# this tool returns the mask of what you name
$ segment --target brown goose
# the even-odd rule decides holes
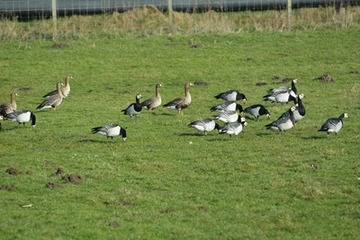
[[[68,97],[70,93],[70,80],[74,78],[73,77],[72,75],[67,75],[65,79],[65,85],[61,84],[61,90],[63,97],[64,98]],[[53,95],[57,94],[57,90],[55,90],[53,91],[48,93],[43,96],[43,98],[48,98]]]
[[[160,93],[161,84],[156,84],[155,91],[155,97],[150,98],[146,100],[141,103],[142,108],[148,109],[148,110],[152,111],[161,105],[162,101]]]
[[[162,106],[172,109],[177,109],[179,113],[179,114],[183,114],[182,111],[184,109],[188,107],[191,103],[192,99],[191,100],[191,95],[189,90],[191,85],[194,85],[189,82],[186,82],[185,85],[185,96],[180,97],[176,98]]]
[[[17,109],[16,99],[17,93],[13,92],[10,95],[10,103],[4,103],[0,105],[0,119],[2,119],[8,114],[12,112]]]
[[[48,108],[52,108],[55,110],[57,109],[55,108],[61,104],[64,97],[61,90],[61,84],[59,81],[56,85],[57,93],[53,95],[52,95],[45,99],[42,103],[38,105],[36,109],[40,110]]]

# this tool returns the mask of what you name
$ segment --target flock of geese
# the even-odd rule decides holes
[[[202,132],[206,135],[211,131],[216,130],[221,134],[226,134],[238,136],[248,123],[245,115],[251,115],[256,121],[262,116],[266,115],[270,119],[270,112],[261,104],[254,104],[244,109],[238,102],[242,101],[246,103],[247,99],[245,95],[237,90],[229,90],[218,94],[214,97],[223,101],[222,103],[211,107],[209,111],[217,113],[213,117],[209,117],[189,123],[188,126]],[[304,94],[297,94],[296,84],[297,80],[293,79],[290,86],[282,86],[268,90],[267,94],[263,96],[263,100],[275,103],[283,103],[294,102],[293,106],[282,114],[276,120],[264,126],[268,129],[284,132],[294,127],[297,122],[304,118],[306,113],[304,105],[302,101]],[[139,116],[142,110],[146,109],[153,112],[160,107],[177,110],[180,115],[183,115],[183,110],[189,107],[192,101],[189,87],[194,85],[187,81],[184,86],[185,92],[183,96],[175,98],[163,105],[160,93],[161,84],[156,84],[155,89],[155,96],[142,101],[142,97],[139,93],[135,97],[135,102],[120,111],[126,115],[133,117]],[[1,104],[0,107],[0,119],[12,121],[25,125],[25,123],[31,122],[32,127],[36,127],[36,117],[34,113],[29,110],[18,110],[16,102],[17,93],[13,92],[10,95],[10,102]],[[42,101],[36,108],[37,110],[50,109],[48,108],[56,109],[70,93],[70,81],[73,75],[67,75],[64,83],[57,82],[56,89],[44,95]],[[116,123],[112,123],[104,126],[93,127],[90,132],[104,135],[108,138],[113,138],[120,135],[126,141],[126,129]],[[337,134],[341,129],[343,125],[343,119],[348,117],[348,113],[343,113],[337,118],[330,118],[325,121],[318,130],[324,132]],[[223,123],[222,128],[219,122]]]

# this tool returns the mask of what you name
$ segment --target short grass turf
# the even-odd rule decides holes
[[[7,42],[0,42],[0,90],[1,102],[8,102],[10,91],[18,91],[18,109],[31,109],[37,116],[36,128],[18,126],[13,122],[2,121],[0,160],[0,229],[3,239],[260,239],[268,238],[285,239],[356,239],[360,233],[359,181],[360,173],[359,157],[360,77],[360,31],[356,28],[351,29],[282,33],[247,33],[228,35],[208,35],[125,38],[104,36],[90,37],[82,40]],[[186,126],[192,121],[215,115],[208,109],[222,101],[213,98],[217,93],[235,88],[246,94],[248,101],[244,107],[257,103],[263,103],[272,114],[272,119],[248,120],[248,125],[238,138],[211,132],[207,137]],[[305,93],[306,116],[292,129],[283,134],[267,130],[263,127],[293,105],[263,102],[262,97],[269,88],[291,84],[280,80],[287,77],[298,79],[298,93]],[[184,94],[183,86],[186,80],[197,84],[190,89],[194,101],[181,117],[176,111],[160,108],[153,113],[143,111],[136,120],[124,115],[119,111],[134,102],[137,92],[145,99],[154,95],[155,84],[162,83],[161,95],[164,103]],[[54,89],[57,81],[62,81],[68,73],[73,74],[70,96],[54,111],[35,111],[36,106],[42,101],[42,95]],[[126,128],[128,135],[126,143],[119,138],[112,141],[103,136],[91,134],[91,128],[115,122]],[[329,137],[316,131],[327,118],[339,116],[343,111],[349,114],[340,133]],[[328,73],[335,81],[325,82],[312,79]]]

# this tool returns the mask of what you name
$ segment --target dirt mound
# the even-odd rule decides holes
[[[64,176],[63,175],[62,180],[63,180],[67,183],[80,184],[82,181],[82,177],[78,175],[72,174],[68,174]]]
[[[13,175],[18,175],[20,172],[16,169],[12,167],[9,167],[6,171],[8,174]]]
[[[9,191],[17,189],[16,188],[16,186],[12,184],[8,185],[9,184],[5,184],[0,186],[0,190],[9,190]]]
[[[328,74],[325,74],[323,75],[315,78],[312,80],[316,80],[322,82],[331,82],[336,80],[332,77],[332,76]]]

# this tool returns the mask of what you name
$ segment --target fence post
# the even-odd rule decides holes
[[[168,0],[168,6],[169,22],[169,31],[172,32],[173,24],[173,9],[172,0]]]
[[[288,30],[291,30],[291,26],[292,12],[292,0],[287,0],[287,7],[288,23]]]
[[[57,36],[57,5],[56,1],[58,0],[51,0],[52,13],[53,25],[53,38],[54,40]]]

